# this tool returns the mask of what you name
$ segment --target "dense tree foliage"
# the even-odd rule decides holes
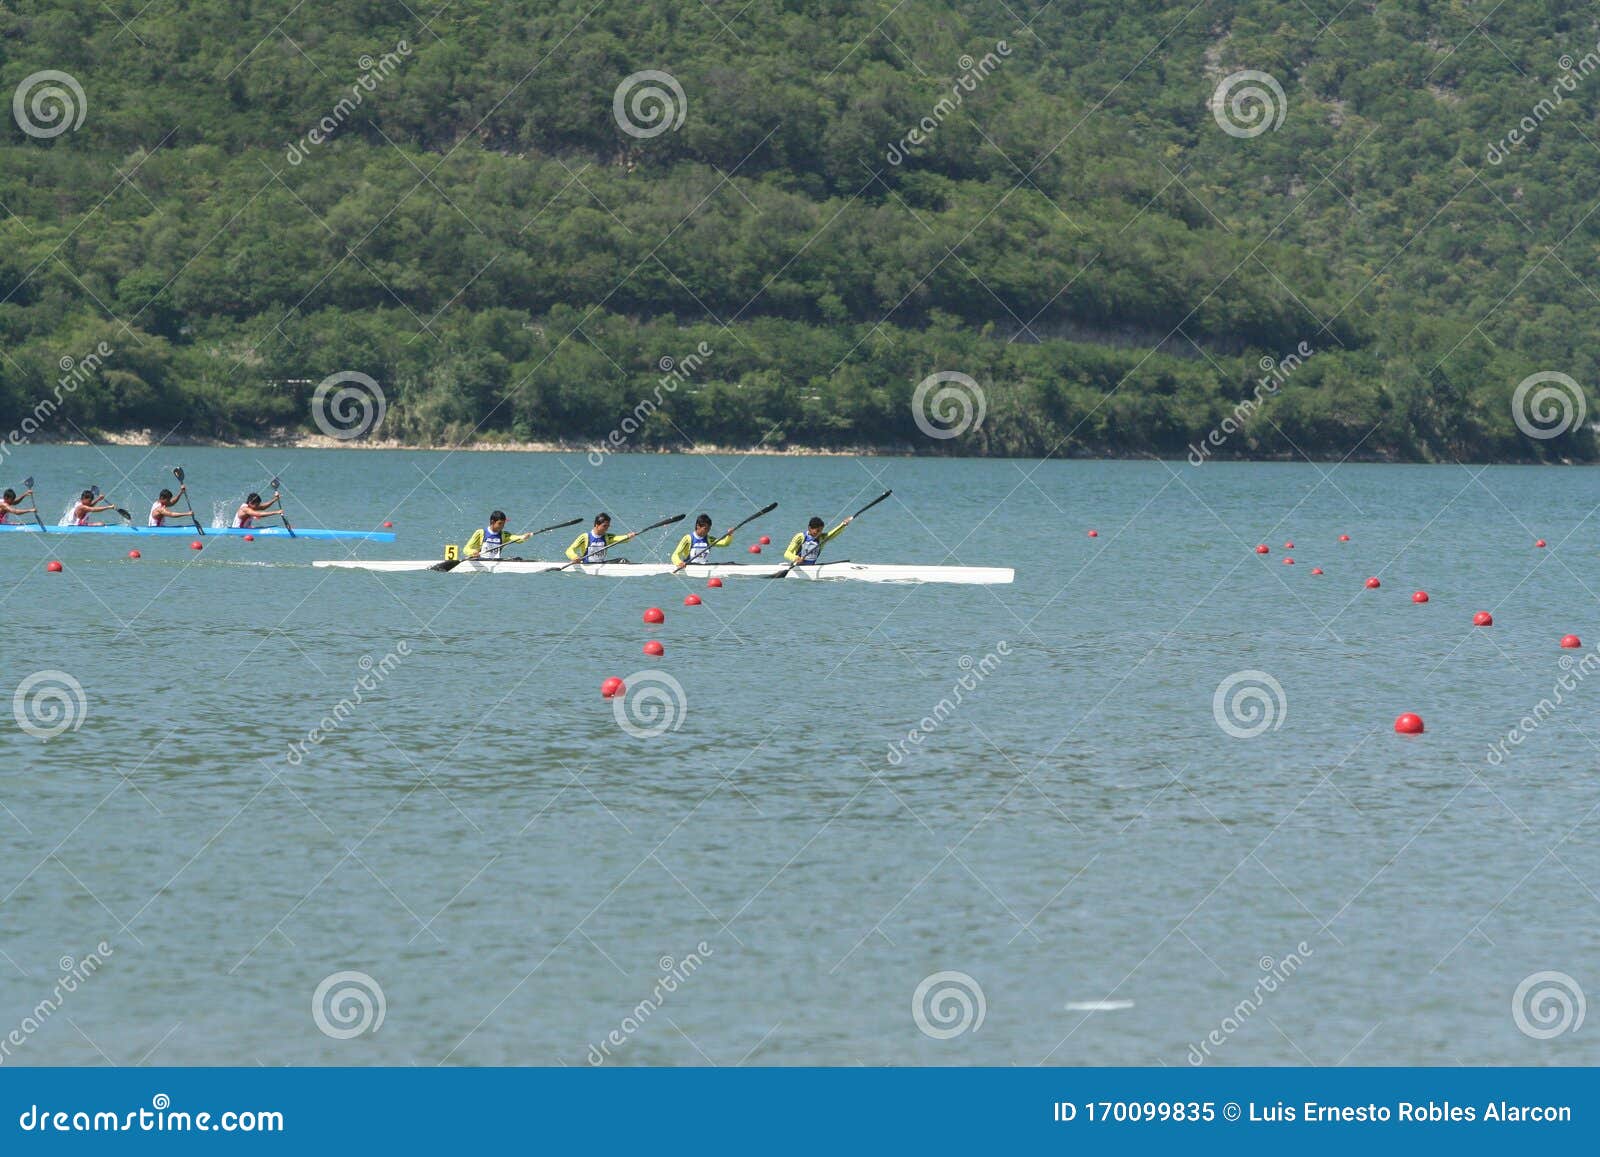
[[[325,375],[355,369],[380,381],[391,406],[381,434],[419,442],[475,438],[600,439],[637,414],[629,444],[874,445],[960,453],[1183,453],[1250,401],[1250,410],[1216,453],[1452,459],[1594,457],[1587,425],[1553,439],[1527,438],[1513,421],[1512,390],[1541,370],[1596,381],[1600,251],[1600,73],[1581,68],[1600,36],[1592,4],[1523,0],[1494,10],[1436,0],[1150,5],[1084,0],[1015,7],[992,0],[774,0],[752,5],[644,0],[458,0],[438,10],[376,0],[305,6],[249,0],[0,0],[0,98],[45,69],[68,73],[83,89],[82,125],[42,137],[9,114],[0,133],[0,424],[9,428],[55,390],[62,431],[149,428],[225,438],[310,429],[310,393]],[[928,440],[913,422],[912,390],[935,370],[965,372],[984,388],[987,418],[960,439]],[[1250,137],[1222,131],[1211,104],[1221,79],[1246,68],[1268,73],[1283,89],[1282,124]],[[624,132],[612,107],[619,83],[644,69],[669,72],[683,91],[682,124],[647,138]],[[114,351],[93,379],[62,392],[61,365],[105,342]],[[1262,394],[1263,367],[1304,346],[1314,352]]]

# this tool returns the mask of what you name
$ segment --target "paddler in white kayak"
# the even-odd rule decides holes
[[[104,523],[88,521],[91,515],[114,511],[118,508],[113,504],[95,505],[95,492],[91,489],[82,492],[69,517],[69,526],[104,526]]]
[[[838,526],[824,533],[824,521],[819,517],[812,517],[809,521],[807,530],[795,535],[785,552],[784,558],[795,565],[812,565],[818,562],[821,549],[854,520],[854,515],[845,518]]]
[[[237,511],[232,524],[234,529],[253,529],[255,522],[259,519],[274,517],[283,518],[282,509],[275,510],[271,508],[281,504],[280,494],[276,490],[270,501],[263,503],[259,493],[251,492]]]
[[[494,510],[489,517],[488,525],[475,530],[465,545],[464,552],[467,557],[497,560],[501,557],[501,548],[527,540],[531,535],[505,532],[507,517],[502,510]]]
[[[636,537],[638,531],[620,535],[609,534],[611,519],[608,513],[602,512],[597,515],[591,530],[580,534],[566,550],[565,555],[571,562],[600,563],[607,561],[605,556],[608,548]]]
[[[32,495],[32,490],[25,490],[20,497],[14,489],[7,488],[0,497],[0,525],[6,524],[12,516],[33,515],[37,514],[37,508],[22,508],[17,505],[19,501]]]
[[[684,535],[673,552],[670,561],[677,566],[710,564],[710,549],[729,547],[734,532],[730,531],[719,538],[711,538],[712,520],[708,514],[702,513],[696,520],[693,531]]]
[[[174,502],[187,491],[185,486],[181,486],[177,496],[169,489],[161,489],[157,500],[152,506],[149,514],[148,525],[152,527],[163,527],[168,518],[178,518],[193,519],[192,501],[190,510],[174,510]]]

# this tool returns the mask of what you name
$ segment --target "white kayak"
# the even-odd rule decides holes
[[[621,578],[671,575],[675,572],[686,578],[772,578],[787,570],[788,579],[811,580],[847,580],[883,583],[949,583],[975,585],[1009,584],[1015,579],[1013,568],[871,564],[840,561],[788,568],[788,564],[707,564],[686,566],[680,573],[672,563],[614,563],[570,565],[559,561],[484,560],[470,559],[459,562],[448,573],[562,574]],[[313,566],[383,572],[425,572],[439,564],[429,560],[318,560]]]

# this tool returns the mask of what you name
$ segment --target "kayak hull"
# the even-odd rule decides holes
[[[48,535],[120,535],[136,537],[202,537],[194,526],[172,525],[159,527],[111,525],[99,526],[70,526],[48,525],[42,528],[36,524],[0,524],[0,533],[27,533]],[[380,543],[395,542],[396,534],[388,531],[364,531],[309,528],[296,528],[292,535],[279,525],[254,529],[205,528],[203,537],[240,537],[251,535],[258,539],[352,540]]]
[[[652,577],[677,574],[685,578],[773,578],[787,569],[787,564],[717,564],[691,565],[680,571],[671,563],[619,563],[570,566],[558,561],[468,560],[459,563],[447,573],[561,574],[622,578]],[[867,564],[842,561],[789,569],[786,578],[815,581],[842,580],[884,583],[949,583],[969,585],[1001,585],[1013,582],[1015,571],[1009,568]],[[438,563],[426,560],[320,560],[313,563],[317,567],[388,572],[417,572],[428,571]]]

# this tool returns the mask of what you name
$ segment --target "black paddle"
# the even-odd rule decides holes
[[[280,480],[275,476],[271,481],[271,485],[276,495],[280,497],[280,508],[278,514],[284,528],[288,533],[291,538],[297,537],[293,528],[286,516],[282,513],[281,497],[278,493],[280,489]]]
[[[635,538],[648,531],[676,523],[687,517],[685,512],[663,519],[630,534],[625,538]],[[562,566],[557,570],[564,570],[584,563],[585,559],[581,557]],[[600,560],[602,563],[606,560]]]
[[[22,484],[25,492],[31,492],[34,485],[34,478],[31,475],[23,480]],[[35,496],[34,518],[41,531],[46,531],[46,528],[42,521],[37,511],[37,497]]]
[[[132,525],[132,517],[129,511],[112,503],[113,509],[117,515]],[[91,488],[92,495],[96,501],[104,498],[109,500],[107,495],[103,493],[97,485],[93,485]]]
[[[533,531],[521,537],[525,540],[546,532],[564,528],[582,523],[583,519],[577,518]],[[429,570],[437,572],[450,572],[469,558],[465,556],[452,560],[445,560],[430,566]],[[469,556],[474,559],[480,559],[482,556]]]
[[[851,521],[891,496],[893,490],[888,490],[870,502],[850,517]],[[762,577],[771,578],[785,578],[798,566],[802,565],[803,556],[781,570]]]
[[[172,468],[173,475],[180,482],[180,494],[186,494],[185,472],[181,466]],[[198,521],[193,512],[193,500],[191,496],[190,500],[191,508],[190,517],[195,529],[201,536],[205,536],[205,531]]]
[[[732,527],[718,538],[727,537],[745,525],[769,513],[778,506],[778,502],[773,502]],[[692,563],[687,558],[684,563],[678,565],[672,573],[676,574]]]

